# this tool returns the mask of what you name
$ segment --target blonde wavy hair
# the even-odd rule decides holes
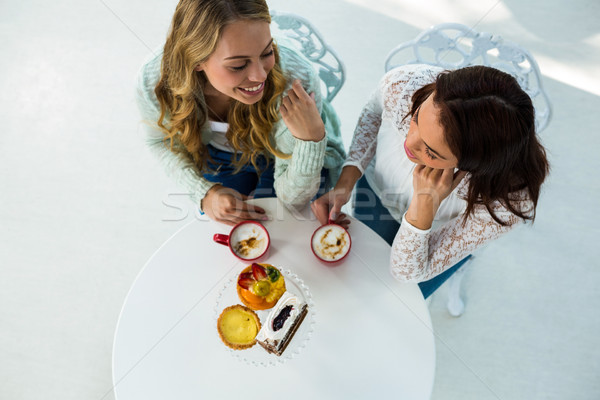
[[[202,140],[202,129],[208,118],[208,110],[203,92],[203,88],[207,80],[204,72],[195,70],[196,66],[206,61],[215,50],[222,34],[223,28],[227,25],[240,20],[255,20],[271,22],[268,6],[264,0],[181,0],[177,6],[169,33],[165,44],[161,67],[161,77],[154,90],[160,105],[160,115],[157,123],[165,134],[165,141],[174,153],[188,153],[202,172],[207,170],[208,151]],[[271,133],[274,125],[280,119],[278,111],[281,97],[286,85],[286,80],[282,71],[277,47],[274,43],[275,65],[268,75],[265,84],[264,94],[259,102],[248,106],[234,99],[228,113],[229,126],[226,136],[233,148],[241,154],[233,160],[237,170],[250,162],[258,171],[257,160],[260,155],[273,155],[284,159],[291,156],[276,150]]]

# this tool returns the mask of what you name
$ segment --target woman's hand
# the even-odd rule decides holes
[[[452,192],[460,182],[467,172],[464,171],[459,171],[454,174],[454,168],[442,169],[436,169],[428,167],[424,165],[417,165],[413,172],[413,185],[414,193],[425,194],[431,195],[438,204]]]
[[[441,203],[456,187],[464,177],[466,173],[465,171],[454,172],[454,168],[442,169],[436,169],[428,167],[424,165],[417,165],[413,172],[413,197],[405,218],[414,226],[420,229],[429,229]]]
[[[301,140],[318,142],[324,138],[325,134],[324,124],[314,101],[314,93],[308,94],[304,89],[299,80],[295,80],[287,94],[282,101],[280,111],[284,122],[294,137]]]
[[[345,166],[342,170],[340,177],[337,182],[335,188],[328,192],[311,203],[311,208],[313,213],[322,225],[332,221],[346,228],[350,225],[350,221],[344,213],[341,213],[341,207],[349,201],[355,184],[362,174],[358,168],[354,166]]]
[[[234,225],[245,220],[264,220],[268,219],[265,211],[263,208],[246,203],[247,196],[245,196],[233,189],[217,184],[212,187],[206,194],[202,201],[202,209],[208,215],[210,219],[229,225]]]
[[[351,196],[352,190],[349,191],[345,189],[333,189],[315,200],[311,204],[311,209],[314,214],[322,225],[330,222],[334,222],[346,228],[350,225],[350,221],[345,214],[341,212],[342,206],[348,202]]]

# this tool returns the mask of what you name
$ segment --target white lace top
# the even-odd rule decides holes
[[[509,225],[503,226],[495,222],[484,206],[478,205],[463,226],[463,216],[467,203],[463,199],[468,190],[468,175],[441,204],[431,229],[421,230],[414,227],[403,218],[413,195],[412,174],[415,164],[406,157],[403,145],[410,125],[410,117],[404,118],[411,109],[413,92],[425,85],[433,82],[442,69],[424,65],[407,65],[392,70],[385,75],[360,116],[345,165],[354,165],[364,173],[370,185],[394,218],[402,223],[393,243],[390,267],[394,277],[401,281],[419,282],[428,280],[449,268],[478,248],[514,228],[522,220],[497,201],[493,206],[496,216]],[[514,193],[518,205],[523,210],[532,208],[526,193]]]

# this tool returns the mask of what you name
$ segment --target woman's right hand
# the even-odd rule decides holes
[[[430,229],[441,202],[454,190],[466,175],[466,171],[460,171],[454,172],[454,168],[440,169],[436,169],[422,165],[417,165],[413,172],[413,196],[409,205],[405,218],[410,224],[419,229],[425,230]]]
[[[208,215],[210,219],[229,225],[234,225],[245,220],[267,220],[268,218],[264,209],[246,202],[247,197],[233,189],[217,184],[210,188],[201,202],[202,210]]]

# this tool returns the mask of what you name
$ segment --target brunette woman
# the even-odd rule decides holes
[[[342,205],[349,201],[353,188],[359,179],[355,208],[356,217],[370,226],[392,245],[390,266],[393,276],[402,281],[419,282],[425,297],[431,294],[473,251],[515,228],[520,223],[534,220],[540,189],[549,169],[544,149],[536,137],[533,102],[511,75],[486,66],[476,66],[450,71],[424,65],[408,65],[392,70],[384,76],[375,92],[361,114],[341,176],[333,190],[312,203],[313,212],[323,224],[329,217],[346,225],[350,222],[340,212]]]

